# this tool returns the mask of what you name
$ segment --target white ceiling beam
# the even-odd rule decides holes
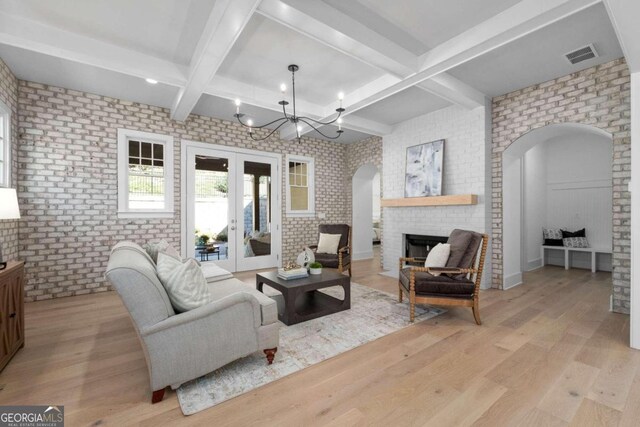
[[[636,0],[605,0],[604,3],[616,33],[631,73],[640,72],[640,25],[638,25],[638,18],[640,15],[640,3]]]
[[[369,65],[398,77],[404,78],[417,72],[417,56],[367,27],[358,21],[323,2],[311,0],[263,0],[258,9],[258,13],[321,43]],[[455,104],[468,108],[475,108],[484,104],[485,95],[451,76],[445,78],[419,84],[419,88]]]
[[[180,90],[173,104],[171,115],[174,120],[184,121],[192,111],[205,89],[209,84],[232,47],[258,6],[261,0],[216,0],[202,34],[197,45],[191,61],[186,85]]]
[[[156,57],[120,47],[91,38],[83,36],[2,12],[0,12],[0,43],[104,69],[142,78],[152,78],[162,83],[179,87],[185,84],[187,68]]]
[[[309,0],[263,0],[258,9],[258,13],[291,29],[345,54],[384,71],[399,75],[417,71],[417,57],[410,52],[394,43],[357,21],[340,12],[322,1]]]
[[[521,38],[533,32],[574,14],[600,2],[600,0],[524,0],[514,6],[447,41],[421,56],[421,68],[419,72],[397,82],[391,81],[386,84],[380,83],[361,88],[345,96],[345,114],[351,114],[372,104],[441,74],[455,67]],[[337,103],[333,103],[328,109],[337,108]],[[324,119],[330,119],[335,114],[328,114]]]

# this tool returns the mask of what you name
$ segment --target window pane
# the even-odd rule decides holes
[[[132,157],[138,157],[140,156],[139,141],[135,141],[131,140],[129,142],[129,156]]]
[[[141,145],[141,157],[146,158],[152,158],[152,143],[142,142]]]
[[[305,211],[309,209],[308,200],[308,188],[304,187],[290,187],[291,203],[291,210],[296,211]]]
[[[301,163],[300,166],[300,173],[304,175],[307,175],[307,164],[305,163]]]
[[[306,187],[308,186],[307,181],[307,177],[308,176],[305,175],[301,176],[301,180],[300,185],[304,187]]]
[[[153,144],[153,155],[154,159],[164,160],[163,152],[164,146],[161,144]]]
[[[141,164],[144,165],[150,166],[152,165],[152,161],[153,160],[149,159],[142,158],[140,161]]]
[[[129,160],[129,165],[139,165],[140,163],[140,159],[136,157],[130,157]]]

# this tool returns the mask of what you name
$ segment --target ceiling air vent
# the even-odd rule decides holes
[[[584,61],[590,59],[598,57],[598,54],[593,44],[588,45],[580,48],[573,51],[569,53],[565,54],[566,59],[572,64],[576,64]]]

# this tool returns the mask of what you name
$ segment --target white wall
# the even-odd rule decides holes
[[[640,256],[638,255],[640,246],[640,205],[640,73],[632,73],[631,78],[631,135],[632,149],[631,154],[632,158],[631,163],[631,181],[629,185],[631,192],[631,209],[632,213],[631,232],[631,267],[630,300],[630,344],[632,348],[640,349],[640,275],[638,272],[640,268]]]
[[[373,221],[376,222],[380,221],[381,217],[381,178],[380,173],[376,173],[372,181],[372,213]]]
[[[522,265],[524,272],[541,266],[540,247],[543,243],[542,228],[547,226],[547,173],[548,155],[547,144],[540,144],[526,152],[523,161],[524,166],[523,175],[523,204],[524,208],[523,217],[523,229],[524,247]]]
[[[521,190],[522,184],[522,167],[523,159],[520,157],[513,157],[505,156],[503,168],[503,228],[504,232],[503,245],[503,274],[504,280],[503,287],[506,289],[522,283],[522,270],[521,266],[522,254],[521,248],[522,206]]]
[[[490,234],[487,202],[486,195],[488,171],[490,160],[487,155],[487,120],[490,120],[490,110],[484,106],[470,111],[459,107],[453,106],[403,122],[397,125],[392,133],[383,137],[383,198],[404,198],[404,187],[406,152],[407,147],[440,139],[445,139],[443,175],[443,194],[478,194],[479,204],[472,206],[414,207],[400,208],[384,208],[383,235],[383,265],[386,270],[396,270],[399,257],[403,255],[403,234],[409,233],[448,236],[454,228],[463,228]],[[483,288],[491,285],[490,253],[488,253],[483,276]]]
[[[353,260],[373,258],[373,195],[374,179],[378,172],[377,168],[374,165],[368,164],[362,166],[357,170],[352,179],[352,221],[353,227],[352,232]]]

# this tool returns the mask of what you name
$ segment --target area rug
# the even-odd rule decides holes
[[[409,311],[407,299],[402,303],[397,303],[397,295],[393,295],[364,286],[352,283],[351,288],[351,309],[291,326],[280,325],[280,344],[273,364],[267,366],[265,356],[261,352],[242,358],[207,375],[184,384],[177,391],[180,406],[185,415],[190,415],[211,407],[261,386],[318,363],[347,351],[409,326]],[[425,321],[446,311],[442,309],[421,305],[416,307],[416,322]],[[343,291],[331,288],[322,291],[335,296]]]

